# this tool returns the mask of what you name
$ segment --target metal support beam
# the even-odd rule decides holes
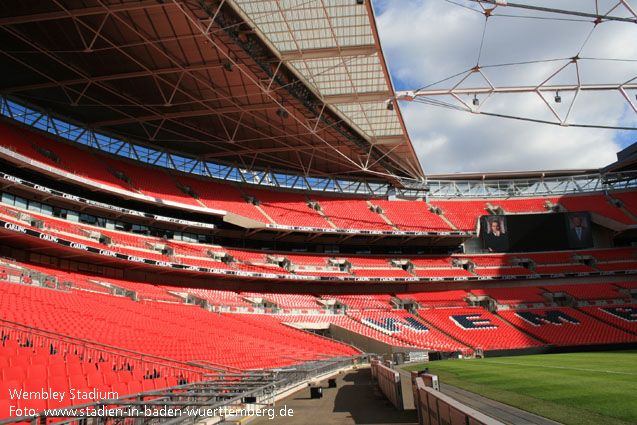
[[[307,60],[315,59],[332,58],[338,56],[370,56],[379,52],[375,45],[362,45],[360,46],[350,46],[327,48],[322,48],[310,49],[299,51],[289,51],[281,52],[280,57],[282,61]]]
[[[102,15],[109,13],[130,12],[130,11],[155,8],[160,7],[166,7],[167,5],[155,0],[147,0],[143,1],[127,2],[119,4],[112,4],[107,7],[103,6],[62,10],[53,12],[39,13],[35,14],[0,18],[0,26],[14,25],[37,22],[65,19],[69,19],[88,16]]]

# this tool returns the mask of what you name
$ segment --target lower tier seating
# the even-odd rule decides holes
[[[600,344],[618,343],[635,341],[637,337],[621,330],[594,319],[572,308],[552,308],[528,310],[511,310],[498,312],[501,316],[519,328],[548,343],[560,346],[575,345]]]
[[[637,335],[637,304],[624,304],[622,305],[594,306],[579,307],[578,309],[605,322],[621,328]]]
[[[482,308],[476,307],[456,308],[418,310],[418,315],[425,320],[448,334],[474,348],[480,348],[484,350],[490,350],[520,348],[542,346],[542,343],[518,330]]]
[[[447,351],[460,351],[467,350],[466,346],[457,342],[448,336],[426,325],[421,321],[406,311],[365,311],[353,312],[347,313],[355,320],[381,332],[389,335],[411,346],[434,350]]]
[[[351,347],[334,343],[272,322],[266,329],[257,326],[252,318],[234,314],[214,314],[197,306],[156,302],[139,303],[123,297],[90,293],[69,293],[41,288],[0,282],[0,318],[25,325],[126,349],[181,361],[204,360],[218,364],[246,369],[279,367],[315,358],[319,355],[331,356],[352,353]]]

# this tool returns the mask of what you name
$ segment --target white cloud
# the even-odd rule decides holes
[[[401,102],[401,109],[412,141],[427,174],[479,171],[597,168],[613,162],[620,147],[619,140],[632,132],[546,125],[515,120],[483,116],[416,103]],[[410,1],[382,1],[377,22],[382,45],[397,89],[417,89],[476,66],[485,17],[479,13],[441,0]],[[594,26],[590,23],[499,17],[489,18],[480,60],[480,66],[526,61],[540,61],[546,59],[570,58],[578,54],[586,58],[578,62],[582,83],[616,83],[628,81],[637,75],[635,62],[613,62],[597,60],[610,58],[637,60],[637,30],[633,24],[606,22],[597,26],[588,41],[584,43]],[[617,92],[580,93],[567,122],[574,123],[635,127],[637,117]],[[513,66],[484,68],[485,75],[496,85],[538,85],[565,64],[568,60]],[[498,95],[481,104],[482,111],[547,120],[556,119],[536,94]],[[563,103],[557,104],[553,101],[554,93],[548,93],[545,98],[563,118],[566,114],[574,93],[560,93]],[[575,66],[571,64],[550,80],[549,84],[574,83],[576,79]],[[582,0],[560,1],[560,7],[564,9],[593,11],[582,6]],[[498,8],[501,14],[541,16],[536,12],[532,13],[510,8]],[[469,88],[485,82],[473,76],[462,85]],[[460,76],[431,88],[449,88],[458,82]],[[474,1],[458,0],[461,4],[474,9],[478,7]],[[437,98],[451,103],[452,99]]]

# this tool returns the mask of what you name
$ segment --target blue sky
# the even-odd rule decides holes
[[[625,82],[637,76],[637,30],[635,24],[608,22],[596,26],[589,22],[495,16],[489,18],[486,28],[484,15],[473,10],[480,7],[473,1],[461,0],[372,0],[381,42],[396,90],[414,90],[478,65],[483,66],[532,61],[536,64],[483,68],[486,75],[495,85],[537,85],[567,63],[569,58],[579,54],[583,59],[578,62],[580,77],[584,84]],[[601,167],[616,160],[616,152],[637,141],[637,131],[624,131],[555,126],[478,115],[412,102],[401,102],[400,107],[411,139],[427,174],[458,172],[587,168]],[[637,116],[618,92],[581,93],[573,107],[568,122],[614,126],[637,127]],[[481,105],[484,111],[541,119],[553,119],[550,111],[536,94],[525,95],[496,95]],[[592,11],[594,0],[563,0],[558,3],[564,9]],[[577,80],[574,65],[570,65],[550,81],[556,84],[571,83]],[[562,115],[566,114],[572,94],[562,94],[562,104],[552,106]],[[501,15],[524,15],[519,9],[499,7]],[[464,87],[475,87],[484,83],[473,75]],[[462,77],[456,77],[434,88],[450,88]],[[527,0],[531,4],[555,6],[555,2],[547,0]],[[609,3],[599,0],[600,8],[610,7],[618,1]],[[555,17],[534,12],[531,16]],[[637,0],[628,2],[637,9]],[[565,59],[547,63],[546,59]]]

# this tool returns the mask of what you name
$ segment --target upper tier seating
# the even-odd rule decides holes
[[[405,231],[432,232],[444,232],[453,230],[440,216],[429,211],[428,205],[422,201],[397,201],[375,200],[370,201],[375,205],[379,206],[384,211],[384,215],[400,230]]]
[[[367,201],[358,199],[346,199],[325,197],[312,194],[310,196],[313,201],[319,202],[323,212],[337,227],[343,229],[393,231],[394,230],[378,213],[371,211]]]
[[[35,133],[29,133],[29,140],[40,146],[45,148],[54,153],[60,162],[57,167],[71,172],[77,175],[102,184],[132,192],[132,187],[125,182],[116,178],[97,157],[88,151],[72,145],[56,141]]]
[[[145,195],[162,200],[168,200],[179,204],[183,204],[201,207],[201,204],[196,201],[193,197],[182,192],[166,172],[156,169],[148,167],[143,167],[126,162],[111,158],[103,157],[102,160],[115,171],[123,172],[130,180],[132,185],[139,190]]]
[[[444,217],[457,227],[458,230],[472,232],[476,230],[477,221],[480,216],[489,214],[486,208],[486,201],[482,200],[466,201],[437,201],[431,200],[429,204],[442,209]]]
[[[319,212],[309,207],[304,196],[296,193],[276,192],[247,188],[245,190],[246,194],[253,196],[260,202],[260,206],[277,224],[289,226],[299,226],[328,229],[332,227]]]
[[[634,342],[637,337],[590,317],[574,309],[566,307],[562,308],[552,308],[528,310],[507,310],[498,312],[501,316],[516,326],[544,341],[560,346],[572,345],[601,344],[628,342]]]
[[[565,207],[570,212],[589,211],[625,224],[635,224],[635,222],[623,211],[619,208],[610,204],[604,195],[585,195],[583,196],[575,196],[563,197],[559,199],[559,203]]]
[[[31,141],[35,133],[23,129],[16,126],[0,122],[0,145],[16,153],[39,162],[55,168],[61,168],[60,164],[37,151],[33,146],[33,142]]]
[[[171,201],[192,206],[206,205],[210,208],[226,211],[267,224],[273,224],[256,206],[247,202],[239,189],[231,185],[178,175],[172,177],[183,185],[192,188],[197,194],[200,202],[180,190],[167,171],[142,164],[138,165],[64,142],[53,141],[47,136],[9,124],[0,123],[0,145],[40,163],[93,180],[98,183],[130,191],[136,190],[110,173],[105,164],[129,177],[133,186],[144,194],[155,199]],[[452,226],[435,213],[430,212],[426,202],[399,200],[393,201],[338,198],[319,195],[309,195],[312,200],[319,202],[323,212],[337,228],[353,230],[414,231],[446,232],[455,229],[471,232],[475,231],[477,218],[488,213],[487,206],[501,207],[508,213],[536,213],[545,211],[547,202],[557,202],[570,211],[589,211],[628,225],[636,225],[635,220],[621,208],[611,204],[604,194],[590,194],[554,198],[439,200],[431,200],[430,205],[441,208],[444,218],[452,222]],[[289,226],[303,226],[330,229],[330,225],[321,214],[307,207],[303,194],[255,189],[247,187],[245,192],[261,202],[261,208],[278,224]],[[608,195],[624,202],[625,209],[637,215],[637,203],[634,192],[619,192]],[[384,215],[392,224],[387,223],[380,214],[370,211],[371,204],[380,207]]]
[[[235,186],[209,181],[205,181],[189,177],[178,175],[174,175],[175,179],[180,182],[183,186],[190,187],[197,195],[199,200],[205,205],[210,208],[229,212],[254,220],[265,223],[270,223],[267,219],[254,205],[247,202],[240,191]]]
[[[621,192],[619,193],[612,193],[612,198],[619,200],[624,204],[624,208],[628,210],[633,216],[637,217],[637,192]]]
[[[519,331],[496,316],[479,307],[468,307],[464,308],[453,308],[418,310],[419,316],[453,337],[474,348],[480,348],[487,350],[509,349],[542,346],[543,344]]]
[[[493,206],[500,206],[508,213],[533,213],[546,212],[547,201],[553,203],[557,203],[558,198],[534,198],[530,199],[493,199],[488,202]]]

